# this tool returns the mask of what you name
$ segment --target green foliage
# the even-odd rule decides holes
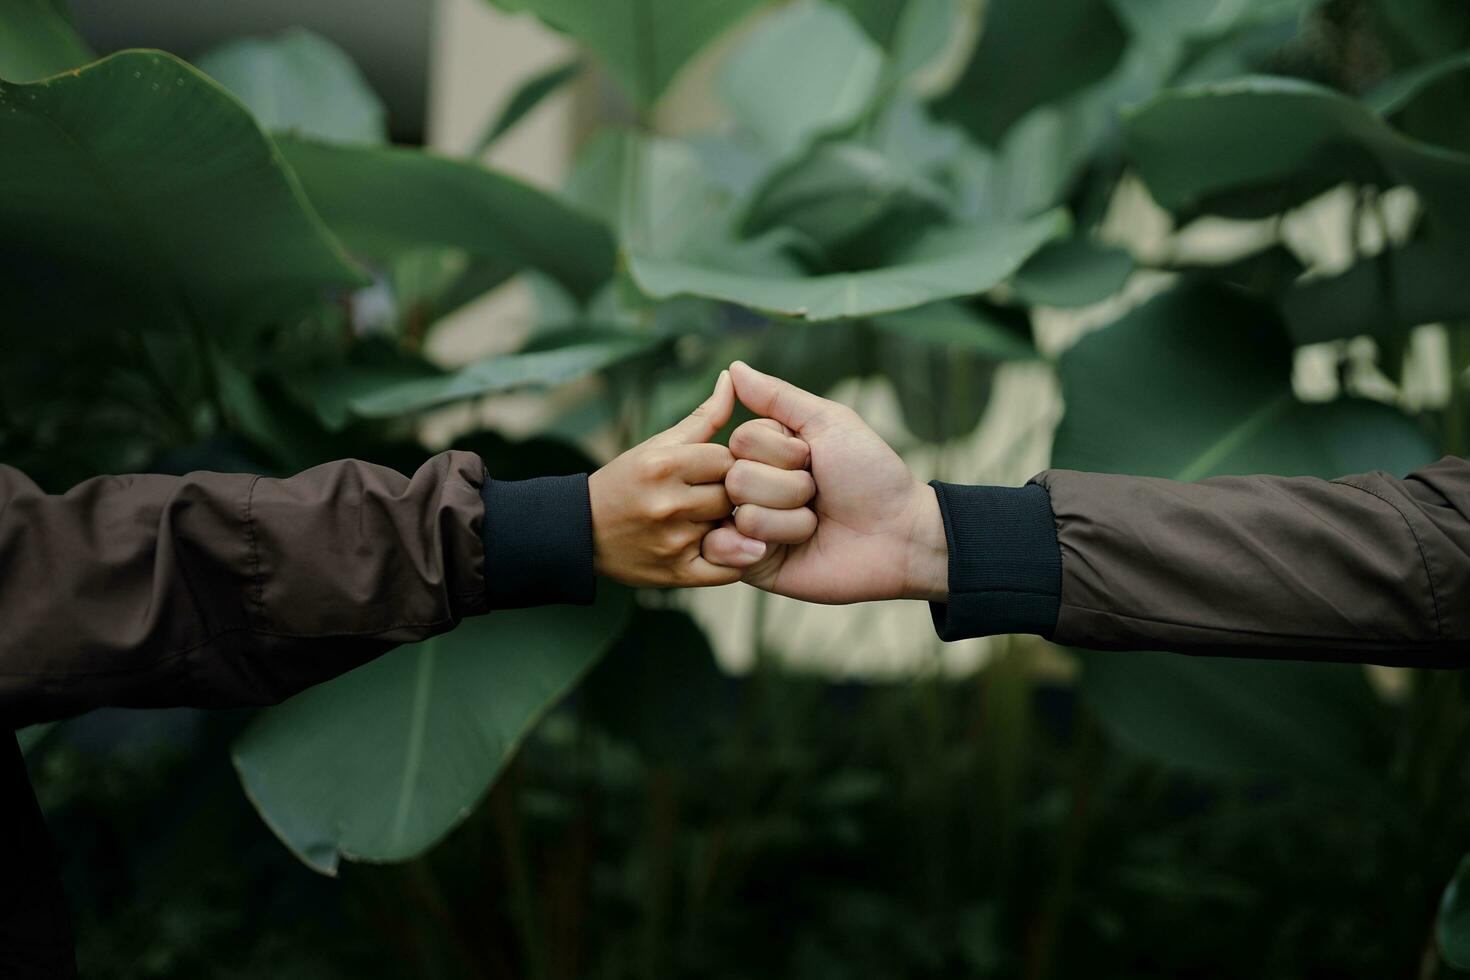
[[[386,141],[385,108],[345,52],[328,41],[305,30],[295,29],[272,38],[250,38],[231,41],[201,56],[196,65],[243,101],[262,127],[274,132],[290,133],[331,142],[378,143]]]
[[[465,162],[405,148],[350,147],[284,139],[279,146],[325,221],[354,254],[386,263],[427,246],[459,249],[476,262],[492,266],[496,282],[525,267],[546,272],[580,297],[587,296],[612,273],[612,244],[605,230],[549,196],[514,179]]]
[[[13,0],[0,9],[0,79],[16,82],[29,82],[73,68],[92,60],[94,56],[52,0]]]
[[[1306,404],[1293,397],[1290,378],[1289,341],[1285,329],[1269,308],[1205,284],[1186,284],[1148,302],[1103,331],[1087,336],[1063,356],[1059,369],[1069,410],[1057,432],[1054,460],[1065,468],[1120,472],[1190,481],[1223,474],[1272,473],[1332,477],[1378,467],[1404,474],[1435,459],[1434,448],[1402,413],[1377,403],[1340,400],[1325,404]],[[1171,424],[1151,430],[1149,439],[1135,438],[1142,420],[1167,414]]]
[[[1470,856],[1462,859],[1455,875],[1446,888],[1440,905],[1435,934],[1439,949],[1447,962],[1459,970],[1470,971],[1470,908],[1467,904],[1466,888],[1470,878]]]
[[[513,354],[493,356],[445,374],[374,385],[367,391],[346,401],[347,410],[360,418],[392,418],[462,399],[510,391],[529,386],[552,386],[579,379],[650,351],[660,343],[656,337],[614,330],[576,330],[551,333],[546,340],[554,342]]]
[[[636,104],[649,107],[662,93],[682,66],[726,27],[742,15],[754,8],[761,0],[605,0],[591,5],[577,0],[491,0],[507,10],[529,10],[558,30],[568,33],[596,53]]]
[[[422,461],[425,413],[525,389],[554,390],[563,414],[529,445],[479,432],[463,441],[500,478],[580,471],[594,464],[556,440],[596,435],[630,444],[689,411],[734,356],[821,392],[855,377],[892,387],[913,444],[939,457],[986,418],[1008,363],[1043,360],[1031,330],[1059,311],[1118,301],[1099,330],[1042,333],[1067,405],[1053,447],[1053,465],[1190,480],[1244,471],[1332,476],[1379,467],[1402,474],[1440,453],[1470,451],[1463,260],[1470,221],[1467,23],[1455,1],[991,0],[971,50],[948,50],[966,5],[940,0],[615,0],[492,0],[536,15],[586,49],[488,111],[483,150],[589,65],[601,65],[635,110],[586,134],[566,186],[551,193],[464,159],[386,143],[382,105],[341,50],[301,30],[224,45],[192,67],[161,51],[128,51],[95,61],[52,1],[12,0],[0,15],[0,457],[58,491],[97,473],[200,468],[287,472],[348,454],[408,470]],[[425,975],[628,976],[1356,976],[1431,975],[1424,941],[1443,892],[1436,937],[1448,964],[1468,964],[1460,884],[1443,884],[1466,849],[1465,701],[1457,686],[1416,675],[1403,702],[1386,701],[1356,667],[1087,653],[1074,689],[1037,684],[1031,647],[1011,642],[979,678],[847,689],[762,668],[748,681],[724,677],[699,623],[657,600],[607,589],[593,610],[501,613],[384,658],[275,708],[110,764],[140,778],[133,787],[100,777],[85,748],[87,719],[23,735],[48,810],[69,837],[89,972],[205,976],[224,948],[259,975]],[[1128,247],[1113,210],[1131,173],[1180,228],[1203,216],[1272,219],[1257,248],[1210,264]],[[446,316],[517,276],[535,294],[535,321],[486,339],[493,356],[453,365],[429,359]],[[718,119],[704,132],[660,133],[653,107],[695,56],[714,49]],[[1287,232],[1297,208],[1344,184],[1352,213],[1336,244],[1350,261],[1326,266]],[[1300,345],[1373,337],[1376,364],[1336,343],[1338,390],[1304,402],[1292,377]],[[1447,329],[1444,400],[1410,389],[1402,360],[1431,322]],[[95,814],[116,806],[135,837],[162,836],[114,881]],[[342,872],[340,891],[308,874],[263,832],[221,763],[229,743],[252,809],[312,869]],[[126,910],[106,897],[137,892],[127,875],[159,884]],[[188,836],[149,823],[159,809],[177,812]],[[1390,235],[1389,191],[1412,212]],[[408,863],[387,869],[338,865],[342,857]],[[340,944],[341,915],[372,938]]]
[[[404,860],[428,849],[470,812],[492,783],[526,731],[600,655],[626,618],[629,597],[625,590],[604,587],[596,607],[571,613],[553,608],[513,611],[471,620],[453,632],[393,651],[332,683],[314,688],[260,714],[236,744],[232,755],[247,794],[282,841],[305,862],[324,873],[336,873],[339,856],[374,861]]]
[[[630,272],[644,293],[659,299],[688,295],[734,303],[764,312],[812,321],[863,317],[916,307],[935,301],[981,293],[1012,274],[1036,249],[1065,230],[1063,215],[1049,213],[1022,223],[957,226],[934,230],[895,255],[891,264],[869,271],[833,273],[811,276],[759,275],[699,266],[684,262],[635,254],[629,255]]]
[[[554,67],[528,80],[515,92],[489,124],[474,148],[476,155],[485,152],[544,100],[580,75],[585,65],[580,59],[575,59]]]
[[[1123,55],[1127,35],[1112,5],[1104,0],[1060,0],[1042,5],[1024,0],[992,0],[987,9],[979,45],[955,91],[941,103],[941,111],[962,123],[985,143],[997,146],[1007,130],[1031,109],[1061,98],[1103,78]]]
[[[838,9],[816,0],[801,0],[772,15],[727,64],[721,78],[721,94],[735,119],[774,157],[786,157],[804,148],[813,137],[842,128],[856,120],[868,107],[876,92],[883,67],[883,55],[852,19]]]
[[[158,330],[208,324],[220,338],[257,329],[270,319],[314,300],[323,290],[361,285],[365,280],[317,218],[294,175],[245,109],[220,87],[181,61],[163,53],[127,52],[101,60],[77,72],[26,85],[0,84],[5,139],[0,144],[0,176],[9,191],[0,202],[0,217],[7,229],[5,251],[33,268],[1,273],[12,311],[36,332],[85,319],[85,311],[106,307],[115,323]],[[43,264],[64,281],[86,281],[88,295],[68,297],[29,275]]]
[[[1240,202],[1216,202],[1225,193],[1248,188],[1254,195],[1244,206],[1249,212],[1271,214],[1300,203],[1315,193],[1341,182],[1414,188],[1422,197],[1426,211],[1442,235],[1464,236],[1470,209],[1462,192],[1470,170],[1470,157],[1423,144],[1394,130],[1364,104],[1319,86],[1293,79],[1252,77],[1167,93],[1130,115],[1127,127],[1131,155],[1154,196],[1166,207],[1241,212]]]

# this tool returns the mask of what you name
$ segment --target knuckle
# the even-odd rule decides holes
[[[682,537],[671,532],[657,538],[653,545],[653,550],[656,556],[662,559],[671,559],[676,557],[684,550],[685,542]]]
[[[640,474],[646,481],[655,482],[668,478],[674,472],[675,462],[672,454],[665,451],[653,451],[644,454],[640,461]]]
[[[729,440],[729,449],[734,456],[749,456],[756,448],[757,434],[752,428],[752,422],[747,422],[736,428],[732,433]]]
[[[678,503],[671,495],[663,494],[654,494],[646,497],[642,503],[642,513],[645,518],[654,522],[663,522],[672,518],[678,511]]]
[[[725,474],[725,489],[731,500],[738,502],[744,500],[750,489],[753,475],[753,464],[746,460],[735,460]]]
[[[727,474],[729,470],[735,463],[735,456],[731,449],[722,446],[712,445],[710,449],[711,457],[718,460],[718,465],[722,475]]]
[[[743,507],[736,511],[734,520],[737,529],[742,534],[748,537],[760,537],[765,523],[763,514],[759,509],[748,507]]]

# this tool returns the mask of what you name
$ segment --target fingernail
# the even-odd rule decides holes
[[[759,558],[764,555],[767,547],[765,543],[757,540],[747,538],[743,540],[740,546],[741,551],[748,556],[755,558]]]

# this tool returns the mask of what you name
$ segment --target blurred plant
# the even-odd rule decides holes
[[[608,427],[632,443],[687,410],[735,355],[817,391],[854,376],[887,379],[915,438],[941,446],[974,430],[986,411],[997,366],[1036,358],[1032,314],[1114,300],[1126,312],[1055,358],[1068,411],[1056,433],[1055,465],[1194,479],[1242,471],[1333,475],[1378,467],[1400,472],[1466,446],[1470,304],[1455,275],[1470,244],[1470,133],[1464,122],[1470,28],[1454,0],[1058,0],[988,0],[973,51],[952,50],[972,10],[958,0],[796,0],[754,13],[758,0],[495,0],[574,36],[587,55],[531,79],[490,118],[481,149],[572,79],[621,91],[627,119],[590,134],[563,189],[549,194],[470,161],[385,143],[382,107],[344,53],[304,31],[230,43],[190,65],[161,51],[128,51],[95,61],[51,0],[16,0],[0,17],[0,287],[7,298],[0,364],[0,456],[57,490],[96,472],[204,467],[284,472],[348,454],[409,468],[426,454],[416,435],[425,412],[529,387],[577,385],[545,438],[518,445],[485,433],[461,439],[501,477],[582,470],[589,462],[557,440]],[[1081,714],[1047,736],[1022,645],[968,685],[924,682],[854,757],[783,713],[829,696],[766,667],[741,687],[745,714],[702,765],[672,749],[712,716],[679,711],[692,697],[722,698],[723,681],[684,677],[678,656],[702,643],[697,627],[647,598],[608,588],[592,610],[505,613],[388,657],[253,718],[232,744],[235,768],[263,819],[304,862],[330,874],[342,858],[401,861],[428,851],[482,802],[529,731],[534,751],[472,824],[494,826],[519,970],[532,976],[719,973],[719,949],[747,968],[814,973],[899,972],[1068,975],[1087,951],[1137,976],[1188,963],[1196,919],[1222,910],[1257,937],[1219,976],[1434,974],[1434,935],[1451,964],[1470,965],[1460,887],[1438,895],[1470,841],[1464,810],[1467,711],[1451,677],[1417,674],[1405,704],[1385,703],[1356,667],[1082,655]],[[515,350],[447,369],[424,354],[444,317],[518,275],[534,287],[538,317]],[[764,963],[719,921],[735,896],[813,914],[763,862],[790,862],[787,883],[890,860],[896,867],[812,901],[832,904]],[[739,22],[715,86],[729,124],[690,137],[657,132],[653,108],[685,64]],[[1108,214],[1139,180],[1180,230],[1161,247],[1127,249]],[[635,876],[642,953],[616,953],[627,934],[596,916],[579,932],[553,916],[604,909],[614,876]],[[1336,267],[1292,234],[1294,223],[1334,194],[1351,202]],[[1206,264],[1182,247],[1192,227],[1222,218],[1257,223],[1252,247]],[[1353,859],[1335,896],[1279,859],[1296,847]],[[1291,377],[1305,344],[1337,364],[1338,390],[1307,404]],[[1427,343],[1448,336],[1440,401],[1415,389]],[[533,875],[526,862],[549,825],[568,871]],[[735,815],[678,830],[683,792]],[[569,943],[609,940],[595,971],[547,933]],[[639,867],[596,862],[585,849],[609,838]],[[1279,887],[1303,888],[1328,911],[1283,909]],[[1346,901],[1381,902],[1393,896],[1381,933]],[[582,701],[533,727],[591,669]],[[1270,846],[1269,881],[1238,868]],[[679,892],[669,875],[683,861],[698,869]],[[916,816],[929,844],[893,829]]]

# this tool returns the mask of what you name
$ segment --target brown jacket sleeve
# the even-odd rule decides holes
[[[46,495],[17,470],[0,465],[0,718],[17,727],[101,706],[222,706],[272,703],[362,663],[399,643],[424,639],[488,608],[482,536],[484,465],[473,453],[450,451],[428,461],[410,478],[386,468],[352,460],[322,465],[287,479],[202,473],[183,476],[117,476],[92,479],[61,495]]]
[[[1218,478],[1187,484],[1158,479],[1053,470],[1037,475],[1026,515],[1002,495],[998,510],[1011,513],[1013,527],[991,544],[1011,545],[1011,556],[976,557],[986,546],[986,516],[951,492],[945,524],[951,539],[951,605],[955,604],[956,578],[966,579],[967,562],[984,566],[978,586],[1013,587],[1031,604],[1025,621],[1060,644],[1103,649],[1155,649],[1197,653],[1363,661],[1403,665],[1470,666],[1470,462],[1448,457],[1401,480],[1379,471],[1330,481],[1263,476]],[[968,596],[960,589],[958,612],[938,606],[935,619],[950,638],[996,631],[963,615]],[[1016,544],[1036,540],[1038,520],[1048,522],[1055,565],[1042,547]]]

